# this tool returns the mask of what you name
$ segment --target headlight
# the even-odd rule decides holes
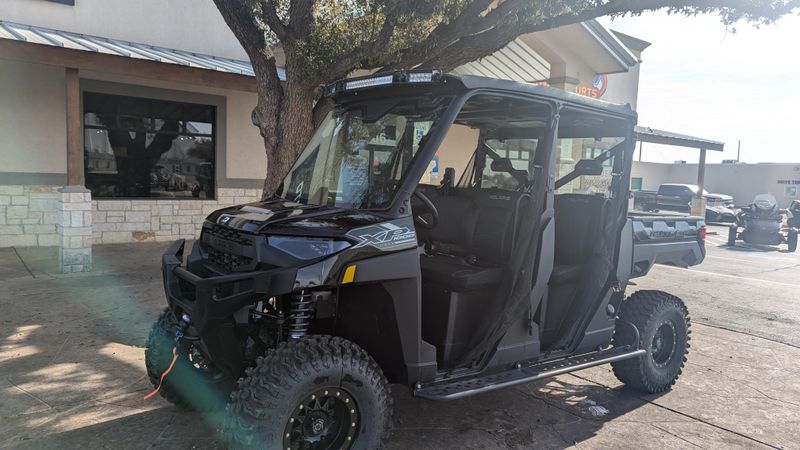
[[[297,258],[304,260],[309,260],[330,255],[346,249],[351,246],[350,242],[321,238],[307,238],[283,236],[269,236],[268,241],[269,245]]]

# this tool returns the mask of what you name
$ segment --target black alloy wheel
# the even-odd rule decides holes
[[[658,328],[653,337],[651,348],[651,355],[656,366],[663,367],[671,360],[676,350],[677,338],[677,333],[672,322],[666,320]]]
[[[355,400],[347,391],[337,388],[322,388],[305,397],[294,410],[286,424],[283,442],[283,448],[292,450],[315,449],[349,449],[357,437],[360,424],[358,407]]]

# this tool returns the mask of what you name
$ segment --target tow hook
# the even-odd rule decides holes
[[[191,323],[191,319],[188,314],[184,313],[181,317],[181,319],[176,329],[175,334],[175,340],[176,346],[180,339],[183,338]]]

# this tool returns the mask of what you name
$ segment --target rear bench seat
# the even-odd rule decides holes
[[[519,201],[522,194],[498,189],[451,189],[448,194],[430,198],[439,211],[439,225],[432,230],[419,230],[419,234],[428,242],[433,244],[433,254],[423,255],[420,261],[424,281],[438,284],[453,292],[460,292],[486,288],[501,282],[509,260],[515,232],[515,225]]]

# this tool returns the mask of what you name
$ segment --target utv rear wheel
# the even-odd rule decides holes
[[[645,349],[646,353],[640,357],[612,363],[613,370],[617,378],[631,388],[651,394],[665,391],[675,384],[682,371],[688,353],[690,334],[690,319],[685,305],[679,298],[664,292],[656,291],[638,291],[631,295],[622,305],[614,340],[615,345],[629,344],[634,338],[634,333],[629,324],[635,325],[639,332],[639,348]]]
[[[728,238],[727,245],[733,247],[731,246],[735,246],[736,240],[737,239],[738,227],[737,225],[731,225],[729,228]]]
[[[795,228],[790,228],[788,232],[787,238],[788,250],[790,252],[794,252],[797,250],[798,240],[798,230]]]
[[[179,342],[177,348],[178,358],[160,387],[159,394],[168,401],[179,406],[200,411],[223,410],[226,400],[234,385],[233,380],[214,368],[202,355],[192,342],[184,339]],[[167,310],[162,313],[152,328],[147,340],[145,354],[145,365],[150,382],[154,387],[158,386],[162,375],[170,365],[173,357],[172,350],[176,343],[174,338],[177,324],[172,314]]]
[[[391,398],[388,383],[377,363],[361,348],[348,340],[329,336],[308,336],[296,341],[285,342],[259,359],[254,367],[247,369],[226,409],[226,422],[223,430],[226,443],[233,448],[300,449],[380,448],[391,423]]]

